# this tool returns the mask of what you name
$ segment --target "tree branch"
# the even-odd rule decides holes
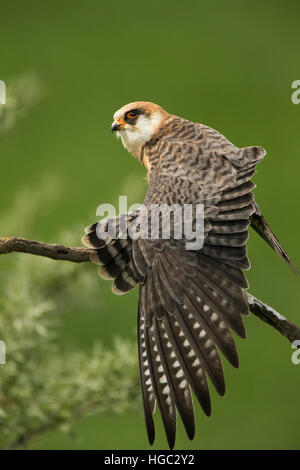
[[[262,320],[273,327],[277,330],[292,343],[296,340],[300,340],[300,328],[295,324],[290,322],[283,316],[274,309],[255,297],[251,293],[246,292],[246,296],[248,303],[250,311]]]
[[[83,247],[68,247],[61,245],[38,242],[18,237],[2,237],[0,240],[0,255],[15,252],[19,252],[42,256],[57,260],[64,260],[77,263],[87,262],[90,261],[90,256],[91,250]],[[249,293],[246,293],[246,296],[250,311],[263,321],[270,325],[278,331],[292,343],[294,340],[300,340],[300,328],[296,325],[290,322],[283,316],[271,307],[266,304]]]
[[[19,252],[42,256],[57,260],[64,260],[77,263],[86,262],[90,261],[90,256],[91,250],[83,247],[68,247],[56,244],[51,244],[29,240],[24,238],[16,237],[2,237],[0,240],[0,255],[15,252]]]

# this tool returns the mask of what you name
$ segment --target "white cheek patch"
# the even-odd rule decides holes
[[[153,113],[150,117],[146,115],[140,115],[135,124],[133,125],[127,124],[121,132],[121,139],[124,147],[136,157],[141,145],[143,145],[150,140],[156,131],[160,124],[162,120],[162,115],[159,113]]]
[[[160,113],[154,113],[149,117],[145,115],[141,115],[137,121],[135,127],[139,134],[140,134],[140,138],[142,138],[145,142],[151,139],[162,119],[162,117]]]

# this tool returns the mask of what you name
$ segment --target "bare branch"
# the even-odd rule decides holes
[[[259,318],[270,325],[276,329],[292,343],[296,340],[300,340],[300,328],[296,325],[290,322],[283,316],[274,309],[255,297],[251,293],[246,293],[246,296],[248,303],[250,311],[254,314]]]
[[[69,247],[61,245],[38,242],[18,237],[4,237],[0,239],[0,255],[15,252],[22,252],[46,257],[57,260],[64,260],[77,263],[87,262],[90,261],[90,256],[91,250],[83,247]],[[249,293],[246,293],[250,311],[263,321],[267,323],[277,330],[292,343],[294,340],[300,340],[300,328],[289,321],[275,310]]]
[[[30,240],[18,237],[2,237],[0,240],[0,255],[15,252],[19,252],[42,256],[57,260],[64,260],[77,263],[86,262],[90,261],[90,250],[83,247],[68,247],[56,244],[51,244],[40,242]]]

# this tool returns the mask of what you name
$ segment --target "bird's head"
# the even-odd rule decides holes
[[[119,109],[114,115],[114,119],[111,130],[116,133],[117,137],[120,137],[125,148],[134,156],[138,158],[142,147],[146,143],[153,137],[159,128],[167,118],[169,114],[159,106],[150,102],[133,102]]]

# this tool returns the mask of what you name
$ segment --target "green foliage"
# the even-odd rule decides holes
[[[99,297],[101,288],[94,271],[85,266],[65,262],[59,263],[51,260],[21,254],[16,256],[1,258],[0,282],[0,339],[6,343],[6,364],[0,366],[0,441],[6,448],[23,448],[28,446],[33,438],[53,429],[70,432],[73,421],[82,416],[93,413],[113,412],[117,413],[135,405],[139,386],[135,344],[116,338],[112,350],[105,349],[98,341],[86,352],[76,350],[66,351],[59,345],[59,333],[64,312],[68,310],[66,298],[73,305],[80,300]],[[58,201],[61,190],[60,180],[50,175],[41,179],[40,184],[32,188],[25,188],[18,193],[10,210],[1,217],[0,224],[5,235],[16,234],[26,234],[36,221],[38,216]],[[35,76],[27,75],[13,81],[8,89],[7,105],[0,108],[0,133],[12,128],[41,97],[41,85]],[[72,234],[81,233],[82,227],[59,235],[56,241],[76,242],[78,238]]]
[[[64,313],[69,298],[71,304],[83,302],[92,296],[96,298],[101,296],[101,288],[95,272],[90,266],[49,260],[28,255],[15,254],[1,259],[0,284],[0,310],[1,314],[0,337],[6,343],[6,364],[0,366],[0,439],[7,448],[21,448],[27,446],[33,438],[53,429],[59,429],[65,432],[70,431],[73,420],[87,414],[103,412],[118,413],[136,404],[139,387],[136,354],[136,345],[117,338],[112,349],[105,349],[100,343],[96,343],[86,352],[76,350],[66,351],[59,344],[59,331]],[[16,205],[11,212],[14,220],[9,221],[9,217],[5,217],[5,224],[0,220],[1,227],[13,228],[15,218],[21,220],[23,215],[17,211],[21,198],[17,198]],[[33,218],[38,205],[31,202],[35,198],[26,198],[23,192],[22,205],[27,205],[27,215],[29,220]],[[39,188],[39,201],[47,200],[47,183],[43,189]],[[66,238],[72,238],[70,234]]]

